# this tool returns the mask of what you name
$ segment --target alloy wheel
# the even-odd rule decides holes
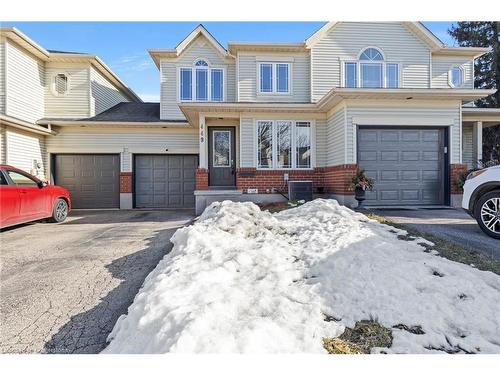
[[[63,201],[61,200],[57,203],[55,215],[58,222],[62,221],[66,218],[68,213],[68,209],[67,204]]]
[[[490,231],[496,234],[500,234],[500,198],[491,198],[485,201],[481,207],[481,211],[480,216],[481,216],[481,220],[485,227]]]

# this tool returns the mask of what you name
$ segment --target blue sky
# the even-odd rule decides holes
[[[197,26],[198,22],[13,22],[7,26],[15,26],[46,49],[91,53],[100,56],[113,71],[138,94],[146,101],[159,101],[159,72],[147,52],[150,48],[173,48]],[[228,41],[259,41],[298,42],[306,39],[322,26],[325,22],[202,22],[222,45],[226,46]],[[446,33],[452,22],[424,22],[424,24],[446,44],[453,45],[453,41]]]

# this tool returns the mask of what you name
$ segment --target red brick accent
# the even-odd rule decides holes
[[[351,178],[355,172],[356,168],[355,164],[322,168],[316,168],[312,170],[258,170],[255,168],[238,168],[236,179],[237,188],[242,189],[245,194],[247,189],[258,189],[258,193],[262,194],[276,192],[272,189],[278,189],[286,193],[288,187],[283,178],[284,173],[288,173],[290,181],[299,180],[311,180],[313,183],[313,191],[316,193],[326,193],[335,194],[352,195],[353,192],[350,187]]]
[[[457,184],[457,178],[459,174],[459,173],[468,171],[467,170],[467,165],[465,164],[450,164],[450,182],[451,194],[463,194],[463,189],[458,187]]]
[[[208,190],[208,183],[209,181],[208,170],[203,168],[198,168],[196,172],[196,190]]]
[[[120,172],[120,193],[132,193],[132,172]]]
[[[343,165],[333,166],[324,168],[324,179],[325,189],[326,193],[332,194],[347,195],[354,195],[354,191],[351,187],[351,178],[356,174],[357,164],[345,164]]]

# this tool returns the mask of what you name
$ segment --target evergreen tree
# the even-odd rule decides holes
[[[456,26],[454,24],[448,32],[457,42],[459,46],[487,47],[492,48],[490,52],[476,59],[474,68],[475,74],[475,88],[497,88],[496,93],[485,98],[480,99],[475,102],[477,107],[493,107],[500,108],[500,22],[458,22]],[[483,161],[500,160],[500,124],[483,129]]]

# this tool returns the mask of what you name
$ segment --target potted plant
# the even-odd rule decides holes
[[[374,179],[367,177],[364,170],[358,168],[355,174],[352,178],[351,185],[355,191],[355,198],[358,202],[358,207],[362,207],[362,202],[366,199],[365,195],[367,190],[372,190],[374,185]]]

